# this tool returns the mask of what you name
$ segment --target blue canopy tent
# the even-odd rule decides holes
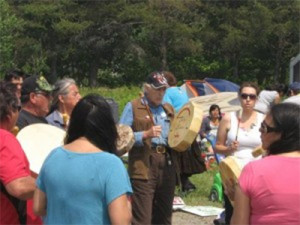
[[[203,80],[186,80],[184,84],[180,87],[185,90],[190,98],[200,96],[212,94],[220,92],[238,92],[239,88],[240,87],[236,84],[232,82],[226,80],[214,78],[206,78]]]

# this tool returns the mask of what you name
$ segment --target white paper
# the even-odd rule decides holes
[[[187,212],[200,216],[216,216],[220,214],[220,213],[225,209],[211,206],[188,206],[184,205],[186,206],[178,207],[177,210],[179,210]],[[173,207],[174,209],[174,204]]]

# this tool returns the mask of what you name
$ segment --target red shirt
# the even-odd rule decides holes
[[[16,138],[9,132],[0,128],[0,180],[3,185],[6,185],[12,181],[18,178],[25,177],[30,175],[29,163],[25,154]],[[19,224],[18,216],[17,212],[14,207],[5,194],[1,192],[0,217],[0,224]]]

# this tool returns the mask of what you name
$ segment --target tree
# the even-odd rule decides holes
[[[0,77],[2,77],[5,72],[15,66],[14,61],[15,41],[17,37],[21,27],[21,21],[15,16],[10,7],[8,3],[4,0],[0,0],[0,55]]]
[[[134,0],[94,1],[63,0],[59,1],[48,0],[38,1],[34,0],[14,1],[8,1],[11,7],[9,8],[6,1],[0,0],[0,4],[6,4],[1,9],[1,26],[7,25],[0,34],[1,46],[2,68],[7,68],[11,65],[15,65],[29,73],[37,73],[44,72],[52,82],[58,77],[69,76],[77,79],[81,84],[90,86],[103,85],[120,85],[138,84],[144,80],[145,76],[154,70],[170,70],[174,72],[179,80],[192,78],[199,79],[207,77],[225,78],[239,83],[245,80],[256,80],[263,85],[273,81],[286,82],[288,62],[299,50],[299,1],[265,1],[261,0],[229,1],[209,1],[191,0],[187,1],[169,0]],[[23,28],[18,36],[18,26],[22,21]]]
[[[143,73],[144,76],[154,70],[176,70],[176,66],[188,55],[199,54],[202,50],[201,42],[198,37],[201,27],[200,25],[202,21],[197,11],[201,5],[198,1],[154,0],[150,0],[146,2],[140,2],[128,4],[126,8],[121,15],[122,18],[135,22],[130,38],[132,47],[131,50],[136,52],[138,56],[139,64],[145,66]],[[180,73],[184,71],[179,71]]]
[[[28,68],[29,72],[38,73],[42,72],[49,74],[48,80],[53,81],[57,80],[58,66],[58,62],[62,59],[62,55],[68,54],[69,45],[73,35],[81,32],[88,27],[90,21],[78,21],[78,12],[75,11],[76,5],[72,0],[52,1],[51,0],[37,1],[30,1],[15,3],[16,9],[20,17],[22,17],[24,21],[24,31],[22,36],[19,41],[19,50],[17,55],[20,62],[24,68]],[[40,62],[38,65],[34,62]]]

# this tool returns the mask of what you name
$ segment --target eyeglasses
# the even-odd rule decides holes
[[[242,93],[241,96],[242,99],[247,100],[249,98],[252,100],[256,100],[257,96],[258,95],[252,94],[248,94]]]
[[[260,132],[263,133],[278,132],[278,129],[274,127],[269,127],[271,126],[267,125],[265,121],[264,121],[261,123]]]

